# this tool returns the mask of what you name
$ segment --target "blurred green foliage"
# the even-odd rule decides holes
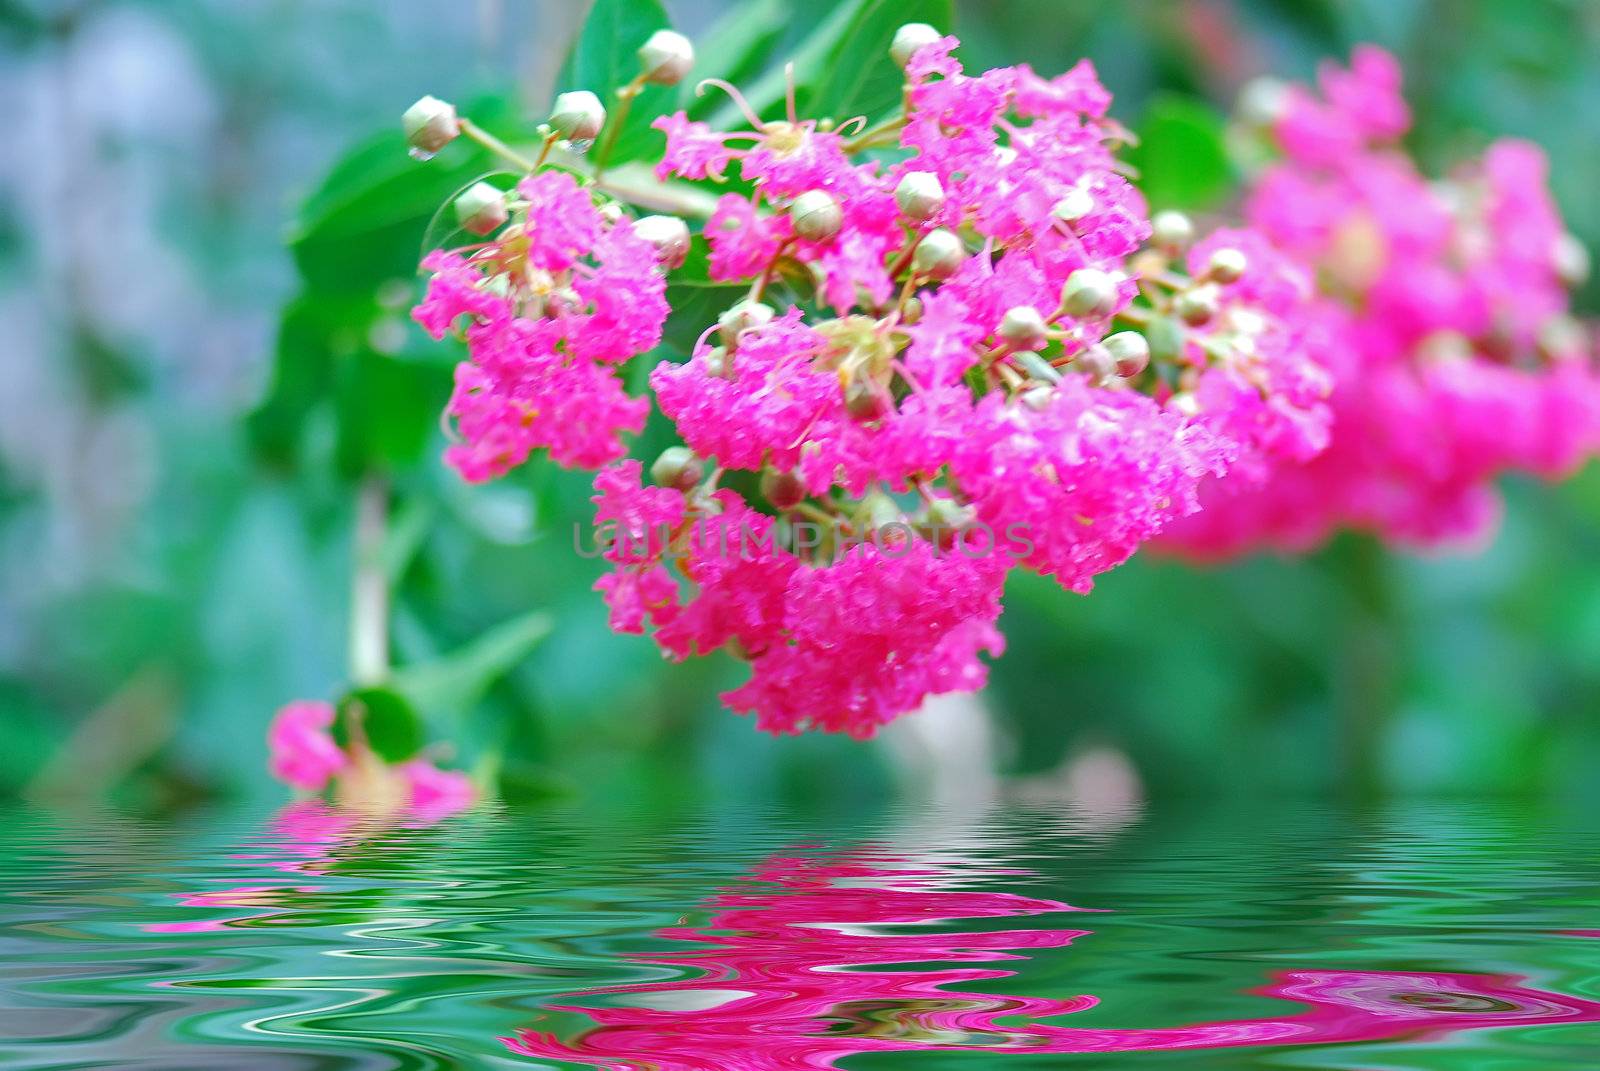
[[[27,4],[0,6],[4,48],[43,80],[65,69],[107,18],[133,17],[191,56],[223,119],[206,129],[206,194],[197,202],[179,153],[156,155],[154,225],[229,306],[276,322],[271,344],[227,355],[234,367],[259,370],[255,390],[197,402],[183,371],[208,344],[198,331],[149,340],[104,329],[91,306],[52,302],[48,336],[20,349],[26,362],[57,365],[79,452],[115,416],[145,429],[153,476],[122,514],[109,518],[16,435],[0,440],[0,792],[53,791],[155,807],[214,793],[269,794],[260,735],[272,710],[291,697],[336,697],[348,686],[345,650],[356,488],[381,480],[391,505],[379,563],[391,588],[395,678],[375,697],[402,740],[452,740],[462,762],[497,774],[506,795],[808,797],[846,808],[892,784],[883,751],[832,738],[768,739],[720,708],[714,693],[739,681],[740,666],[724,656],[667,666],[647,641],[610,635],[590,586],[599,569],[572,552],[572,525],[588,513],[587,478],[535,461],[494,486],[466,488],[441,466],[439,419],[457,352],[427,339],[408,320],[420,252],[452,238],[436,211],[470,180],[512,181],[463,139],[426,164],[408,159],[391,118],[423,91],[452,97],[484,127],[526,143],[548,91],[494,45],[518,38],[518,26],[462,27],[456,5],[416,5],[449,25],[340,7],[296,9],[287,28],[225,5],[81,5],[69,17]],[[1505,532],[1477,556],[1399,557],[1351,537],[1306,560],[1257,559],[1210,571],[1145,557],[1106,577],[1088,600],[1018,575],[1003,624],[1011,645],[987,697],[1002,726],[1006,772],[1040,774],[1090,743],[1126,750],[1152,792],[1238,795],[1333,791],[1600,793],[1600,565],[1600,477],[1590,470],[1561,489],[1515,484]],[[902,21],[954,22],[969,66],[1026,61],[1049,73],[1088,55],[1118,97],[1112,112],[1141,136],[1133,155],[1156,205],[1225,213],[1232,174],[1220,141],[1221,119],[1240,83],[1259,72],[1308,77],[1318,60],[1372,39],[1402,55],[1418,120],[1413,147],[1435,168],[1508,132],[1545,144],[1570,226],[1592,244],[1597,234],[1600,19],[1583,3],[1105,3],[1005,0],[846,0],[837,3],[602,0],[562,69],[575,85],[602,91],[632,76],[632,49],[667,18],[700,39],[699,75],[733,80],[764,117],[783,112],[789,57],[801,114],[878,115],[895,105],[899,80],[882,56]],[[738,121],[732,101],[687,87],[648,90],[614,151],[618,163],[650,153],[652,112],[677,105],[718,123]],[[0,210],[0,261],[21,278],[48,261],[50,244],[17,182]],[[385,34],[430,58],[404,79],[355,51]],[[285,209],[252,199],[265,171],[299,191],[285,250],[273,237]],[[75,568],[30,567],[65,524],[90,548]],[[684,279],[663,353],[680,353],[702,326]],[[317,123],[322,154],[297,152],[294,117]],[[227,150],[242,140],[265,164],[242,172]],[[260,56],[244,57],[226,43],[259,29]],[[634,451],[646,457],[668,440],[653,423]],[[315,98],[311,85],[339,86],[340,103]],[[274,81],[289,66],[303,82]]]

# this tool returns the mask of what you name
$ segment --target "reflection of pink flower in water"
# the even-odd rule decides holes
[[[303,799],[280,808],[265,832],[249,849],[231,855],[244,866],[315,878],[337,861],[340,848],[381,827],[367,816],[314,799]],[[231,908],[246,910],[222,917],[147,924],[142,929],[154,933],[196,933],[220,931],[270,921],[303,908],[303,898],[323,892],[323,886],[311,884],[247,884],[227,888],[175,894],[173,898],[184,907],[208,909]],[[440,771],[426,763],[416,763],[439,777],[435,780],[403,770],[412,786],[412,806],[399,817],[401,825],[427,827],[471,804],[471,783],[462,775]],[[458,776],[465,785],[454,783]]]
[[[929,964],[978,964],[1020,959],[1019,950],[1065,946],[1091,931],[1041,928],[990,932],[881,932],[875,928],[1082,910],[1052,900],[962,889],[953,871],[860,855],[818,859],[774,858],[756,873],[753,887],[728,888],[709,901],[715,912],[705,928],[670,927],[656,936],[712,947],[632,956],[632,961],[692,971],[694,978],[596,988],[576,995],[603,1005],[556,1004],[554,1010],[580,1012],[597,1025],[570,1042],[530,1029],[504,1041],[516,1053],[619,1071],[762,1071],[832,1067],[844,1056],[877,1051],[980,1050],[1025,1054],[1116,1052],[1367,1041],[1471,1027],[1600,1021],[1600,1003],[1524,988],[1512,976],[1414,972],[1296,970],[1282,972],[1259,993],[1303,1004],[1307,1010],[1281,1017],[1134,1030],[1076,1028],[1042,1022],[1096,1006],[1092,995],[1061,999],[997,996],[952,988],[1015,974],[995,967],[934,967]]]

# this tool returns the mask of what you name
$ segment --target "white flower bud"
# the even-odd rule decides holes
[[[998,333],[1015,351],[1035,351],[1043,348],[1048,342],[1046,323],[1042,315],[1032,306],[1018,306],[1008,310],[1004,315]]]
[[[509,213],[504,193],[487,182],[475,182],[454,201],[454,209],[457,220],[462,228],[475,235],[486,236],[508,221]]]
[[[944,35],[934,27],[925,23],[909,23],[901,26],[894,35],[890,48],[890,55],[898,67],[905,68],[915,53],[925,46],[940,41]]]
[[[415,156],[430,157],[460,134],[459,122],[453,105],[427,94],[421,98],[402,114],[402,130]]]
[[[1095,210],[1096,204],[1094,197],[1089,191],[1081,187],[1076,187],[1065,196],[1055,203],[1051,210],[1052,217],[1066,224],[1073,224],[1083,219]]]
[[[1052,386],[1041,384],[1030,388],[1021,395],[1022,402],[1030,408],[1039,411],[1046,410],[1057,395],[1056,389]]]
[[[1062,295],[1062,309],[1076,318],[1101,318],[1111,315],[1115,310],[1118,297],[1117,287],[1110,275],[1101,270],[1093,268],[1080,268],[1071,273],[1063,286]]]
[[[1101,344],[1114,360],[1116,374],[1124,379],[1134,377],[1142,373],[1149,364],[1150,354],[1150,345],[1143,335],[1135,331],[1122,331],[1108,335],[1102,340]]]
[[[698,484],[703,474],[703,465],[686,446],[673,446],[664,450],[653,463],[650,470],[652,479],[657,485],[686,491]]]
[[[652,244],[662,265],[669,270],[677,268],[683,264],[689,252],[691,241],[689,229],[681,219],[673,216],[652,215],[641,218],[634,223],[634,233]]]
[[[1552,317],[1541,326],[1536,343],[1539,354],[1550,362],[1582,357],[1586,346],[1585,328],[1575,319],[1567,315],[1557,315]]]
[[[1553,254],[1553,266],[1558,278],[1566,287],[1573,288],[1580,286],[1587,281],[1590,273],[1590,256],[1584,245],[1571,233],[1563,233],[1556,242]]]
[[[1219,310],[1219,295],[1215,285],[1209,283],[1197,286],[1178,295],[1173,306],[1179,318],[1191,326],[1200,326],[1212,320]]]
[[[896,186],[895,197],[900,210],[908,219],[918,222],[924,221],[939,212],[945,203],[946,197],[938,178],[934,173],[925,171],[913,171],[905,174]]]
[[[965,247],[957,235],[946,229],[940,228],[932,231],[923,237],[916,247],[912,260],[912,266],[916,275],[923,276],[937,281],[949,278],[959,269],[966,257]]]
[[[662,85],[677,85],[693,66],[695,58],[693,45],[686,37],[673,31],[663,29],[655,32],[637,52],[646,82]]]
[[[1209,257],[1205,271],[1205,277],[1225,285],[1237,282],[1244,274],[1248,267],[1248,261],[1244,253],[1237,248],[1225,247],[1216,249]]]
[[[1100,344],[1093,344],[1073,358],[1072,366],[1075,370],[1087,374],[1093,383],[1102,384],[1114,378],[1117,374],[1116,360],[1106,347]]]
[[[741,300],[722,313],[718,320],[719,328],[719,336],[727,347],[736,347],[741,336],[746,331],[764,326],[772,321],[775,315],[773,307],[762,302],[747,300]]]
[[[556,98],[549,121],[550,126],[565,139],[577,142],[592,142],[600,133],[606,121],[606,109],[595,93],[585,90],[560,93]]]
[[[1160,249],[1170,255],[1179,252],[1188,247],[1194,236],[1194,225],[1188,216],[1181,212],[1168,210],[1157,213],[1152,219],[1152,242]]]
[[[837,235],[843,223],[842,210],[838,202],[829,194],[820,190],[810,190],[799,195],[790,207],[789,212],[795,232],[800,238],[813,241],[825,241]]]
[[[1258,77],[1247,83],[1240,92],[1237,108],[1238,114],[1245,122],[1258,127],[1272,127],[1281,118],[1287,105],[1288,93],[1286,85],[1280,80],[1268,77]]]

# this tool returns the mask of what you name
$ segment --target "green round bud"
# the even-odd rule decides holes
[[[695,58],[693,45],[686,37],[673,31],[663,29],[655,32],[637,52],[645,82],[661,85],[677,85],[693,66]]]
[[[1178,295],[1174,304],[1174,309],[1181,320],[1191,326],[1201,326],[1211,321],[1219,312],[1219,295],[1215,284],[1206,283],[1191,288]]]
[[[453,105],[429,95],[424,95],[402,114],[402,129],[414,155],[430,157],[460,134],[459,122]]]
[[[1152,241],[1155,246],[1170,255],[1174,255],[1188,247],[1194,236],[1194,224],[1185,213],[1170,210],[1157,213],[1152,219]]]
[[[938,228],[925,235],[917,245],[912,260],[912,266],[916,275],[939,281],[950,278],[960,268],[966,257],[966,250],[960,238],[948,229]]]
[[[922,517],[918,519],[915,528],[923,537],[946,549],[954,546],[971,526],[975,518],[975,511],[970,505],[966,505],[952,498],[938,497],[928,503]]]
[[[769,503],[779,510],[789,510],[801,503],[806,497],[805,489],[801,481],[794,473],[787,471],[768,470],[761,475],[760,490]]]
[[[1048,327],[1042,315],[1033,306],[1018,306],[1008,310],[1004,315],[998,332],[1001,338],[1015,350],[1034,351],[1044,348],[1048,341],[1047,333]]]
[[[634,233],[654,245],[660,263],[670,271],[682,265],[687,257],[691,242],[689,229],[681,219],[673,216],[651,215],[640,219],[634,223]]]
[[[1125,379],[1137,376],[1148,367],[1150,356],[1150,346],[1148,340],[1139,332],[1128,330],[1107,335],[1100,343],[1114,360],[1116,375]]]
[[[727,349],[722,346],[717,346],[708,351],[703,358],[707,373],[718,378],[731,378],[732,367]]]
[[[1541,326],[1536,341],[1537,351],[1547,361],[1559,361],[1580,356],[1584,351],[1586,342],[1585,331],[1581,324],[1571,316],[1562,314],[1552,317]]]
[[[776,313],[772,307],[761,302],[746,299],[735,303],[718,318],[719,336],[725,345],[735,349],[740,338],[745,331],[764,326],[772,321]]]
[[[1244,274],[1248,267],[1248,260],[1244,253],[1237,248],[1225,247],[1216,249],[1209,257],[1205,273],[1206,278],[1225,284],[1237,282]]]
[[[550,126],[565,139],[576,142],[592,142],[600,133],[606,121],[606,109],[594,93],[586,90],[561,93],[556,98],[549,121]]]
[[[1563,233],[1557,240],[1553,254],[1553,266],[1559,280],[1568,288],[1573,288],[1583,285],[1589,277],[1591,265],[1589,253],[1580,240],[1570,233]]]
[[[920,298],[913,296],[906,300],[902,311],[901,322],[906,325],[914,325],[921,321],[924,311],[924,305]]]
[[[703,474],[703,465],[690,449],[683,446],[672,446],[664,450],[653,463],[650,470],[652,479],[657,485],[687,491],[698,484]]]
[[[820,190],[810,190],[799,195],[790,206],[789,212],[795,232],[802,239],[813,241],[826,241],[837,235],[842,225],[843,217],[841,206],[830,194]]]
[[[925,171],[913,171],[905,174],[894,189],[897,204],[903,214],[912,221],[923,222],[939,212],[945,204],[946,195],[936,174]]]
[[[1074,224],[1086,217],[1096,209],[1096,201],[1089,191],[1081,187],[1076,187],[1056,203],[1051,210],[1052,217],[1066,224]]]
[[[858,381],[851,384],[845,391],[845,403],[848,414],[855,420],[865,423],[869,423],[880,418],[888,412],[889,406],[882,393],[870,382]]]
[[[890,45],[890,55],[898,67],[905,68],[917,51],[926,46],[940,41],[944,36],[934,27],[925,23],[910,23],[902,25],[896,32]]]
[[[1076,318],[1103,318],[1110,315],[1115,311],[1118,295],[1116,283],[1108,273],[1094,268],[1080,268],[1070,274],[1062,289],[1062,310]]]
[[[504,193],[488,183],[480,181],[473,184],[454,200],[454,210],[457,221],[462,228],[475,235],[485,236],[496,230],[509,219],[509,211]]]

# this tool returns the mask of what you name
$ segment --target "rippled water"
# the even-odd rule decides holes
[[[754,814],[601,818],[561,812],[480,813],[425,826],[360,822],[306,804],[270,815],[228,815],[172,826],[21,811],[0,814],[0,1067],[11,1068],[585,1068],[717,1071],[792,1069],[1162,1068],[1523,1069],[1600,1067],[1600,824],[1482,806],[1411,806],[1362,817],[1310,809],[1232,814],[1189,808],[1131,817],[1020,809],[958,816],[895,811],[843,821]]]

